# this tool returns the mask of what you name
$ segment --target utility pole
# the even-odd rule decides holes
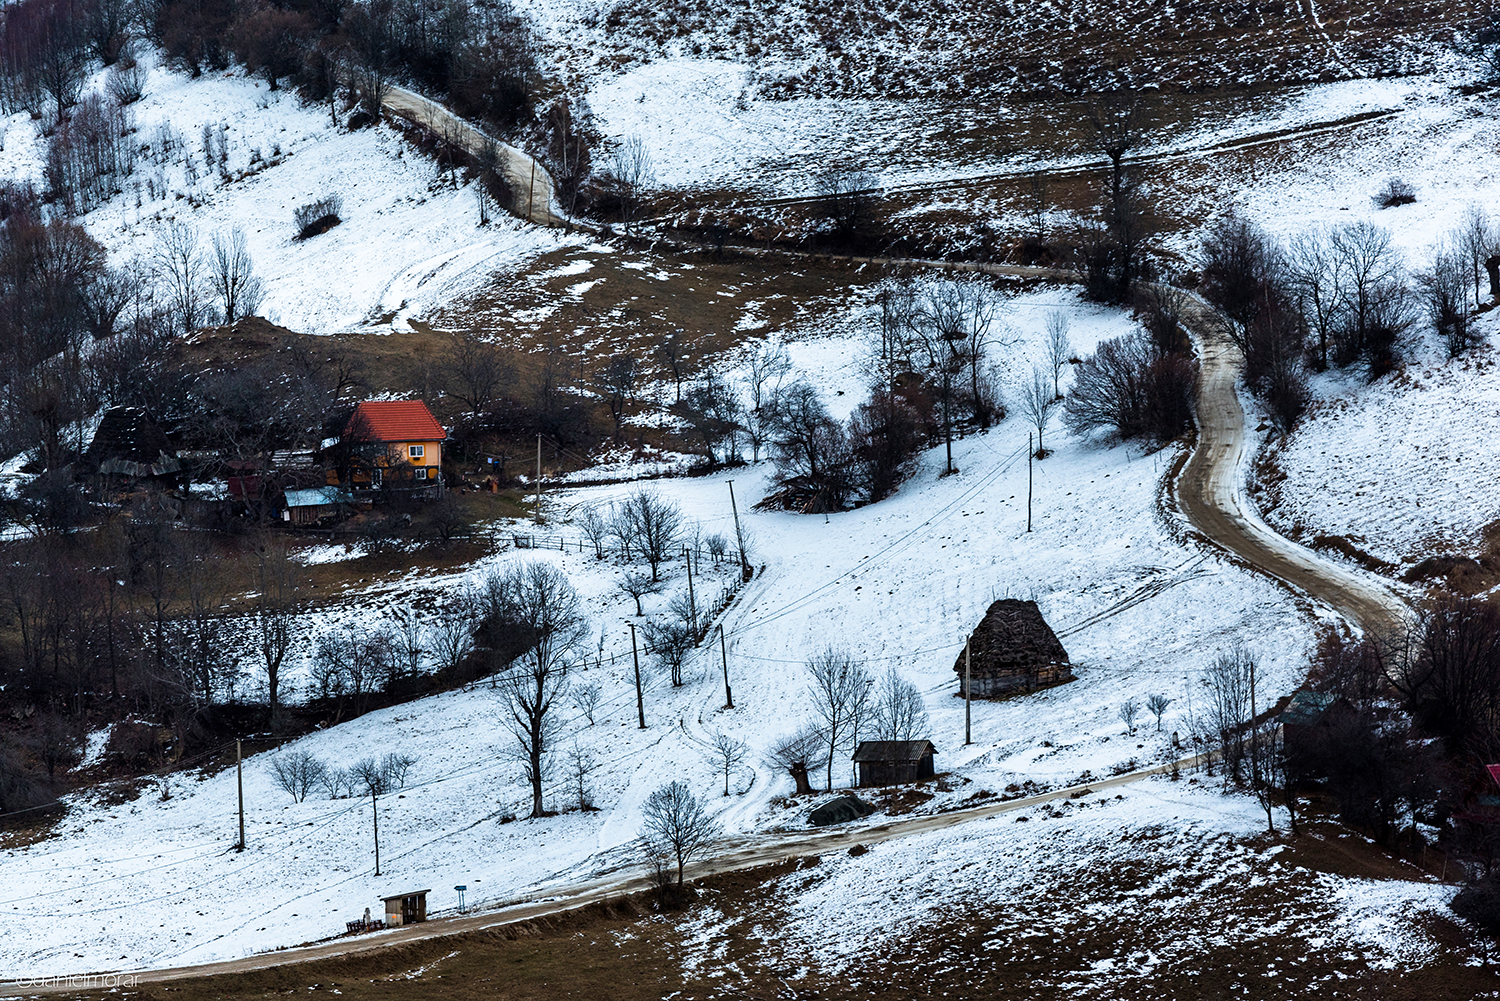
[[[733,709],[732,693],[727,668],[727,652],[725,644],[725,637],[722,622],[718,627],[721,643],[721,662],[723,667],[723,671],[726,694],[726,709]]]
[[[536,484],[535,523],[540,526],[542,519],[541,515],[542,493],[541,464],[541,449],[542,435],[538,433],[537,438],[536,467]]]
[[[246,848],[245,831],[243,786],[242,777],[242,763],[241,740],[237,738],[236,743],[236,755],[239,827],[239,840],[237,850],[242,851]]]
[[[639,729],[646,729],[644,714],[643,694],[636,636],[636,627],[634,623],[630,623],[635,682],[638,706]]]
[[[965,649],[965,678],[964,683],[965,693],[965,715],[966,735],[965,742],[966,746],[972,743],[971,734],[971,698],[972,694],[971,677],[971,640],[966,640]]]
[[[528,220],[534,222],[534,199],[535,177],[535,160],[531,160],[530,183],[528,197],[528,212],[527,216]]]
[[[684,546],[684,551],[687,563],[687,576],[690,604],[690,619],[695,647],[698,638],[695,596],[692,571],[692,550]]]
[[[732,480],[727,482],[729,489],[736,530],[736,541],[740,559],[743,580],[748,578],[748,568],[743,535],[740,525],[733,489]]]
[[[372,798],[372,814],[374,826],[375,868],[374,876],[378,877],[381,875],[380,868],[379,838],[378,835],[378,797],[373,786],[371,790]]]
[[[1027,511],[1027,531],[1029,534],[1032,530],[1032,471],[1034,452],[1032,448],[1032,435],[1028,433],[1028,488]]]

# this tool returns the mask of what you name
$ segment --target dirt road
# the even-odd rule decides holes
[[[532,157],[518,149],[488,136],[438,103],[402,88],[390,87],[383,101],[383,107],[392,113],[411,120],[477,156],[487,143],[493,143],[507,181],[515,195],[517,215],[542,226],[567,227],[571,222],[556,211],[552,178],[546,169]]]
[[[137,986],[170,982],[176,980],[233,974],[383,949],[417,940],[459,935],[554,914],[650,888],[639,864],[628,864],[621,869],[569,887],[566,894],[521,903],[480,914],[433,920],[417,925],[337,939],[315,945],[203,965],[111,974],[117,976],[135,976]],[[868,845],[1033,808],[1052,801],[1082,798],[1178,769],[1187,770],[1199,764],[1196,756],[1080,786],[1069,787],[1026,798],[994,802],[940,814],[908,817],[870,826],[864,824],[788,834],[752,835],[731,839],[713,860],[689,868],[691,878],[748,869],[787,859],[845,850],[857,844]],[[0,983],[0,999],[77,993],[88,988],[83,974],[53,982],[12,981]]]
[[[1206,539],[1241,558],[1255,568],[1281,580],[1329,606],[1370,633],[1385,634],[1404,623],[1410,611],[1387,582],[1376,576],[1339,565],[1273,532],[1244,497],[1246,442],[1245,416],[1235,388],[1243,364],[1239,351],[1222,335],[1212,309],[1195,297],[1188,297],[1183,316],[1193,336],[1201,366],[1198,390],[1199,441],[1175,485],[1175,494],[1184,516]]]

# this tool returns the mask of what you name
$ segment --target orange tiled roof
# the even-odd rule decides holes
[[[363,424],[361,437],[377,442],[440,441],[446,439],[446,432],[434,417],[425,403],[419,400],[401,401],[367,401],[360,403],[345,430],[346,436]]]

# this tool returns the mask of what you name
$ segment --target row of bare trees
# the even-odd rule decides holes
[[[1412,276],[1392,242],[1389,230],[1368,221],[1353,222],[1324,231],[1309,231],[1284,246],[1244,218],[1231,214],[1217,221],[1203,244],[1203,291],[1225,319],[1225,332],[1245,356],[1247,381],[1262,395],[1279,424],[1288,428],[1304,409],[1308,396],[1304,367],[1364,365],[1372,379],[1392,370],[1399,356],[1402,341],[1421,315],[1443,340],[1450,357],[1461,356],[1481,339],[1470,307],[1500,292],[1500,230],[1477,204],[1434,248],[1430,266]]]

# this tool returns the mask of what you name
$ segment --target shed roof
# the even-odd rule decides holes
[[[344,431],[345,436],[355,434],[363,440],[377,442],[413,442],[442,441],[447,437],[446,432],[422,400],[399,400],[395,401],[364,401],[359,404]]]
[[[352,502],[352,495],[336,487],[325,486],[303,489],[286,490],[284,494],[288,508],[330,505]]]
[[[914,741],[864,741],[859,744],[854,753],[852,760],[856,762],[880,762],[910,760],[919,760],[929,754],[933,754],[937,751],[929,740],[916,740]]]
[[[429,889],[415,890],[382,897],[382,902],[388,902],[394,900],[400,900],[408,897],[425,895],[431,892],[430,888]]]
[[[1281,724],[1308,725],[1318,721],[1335,700],[1335,695],[1330,693],[1301,690],[1294,693],[1287,707],[1279,716]]]

